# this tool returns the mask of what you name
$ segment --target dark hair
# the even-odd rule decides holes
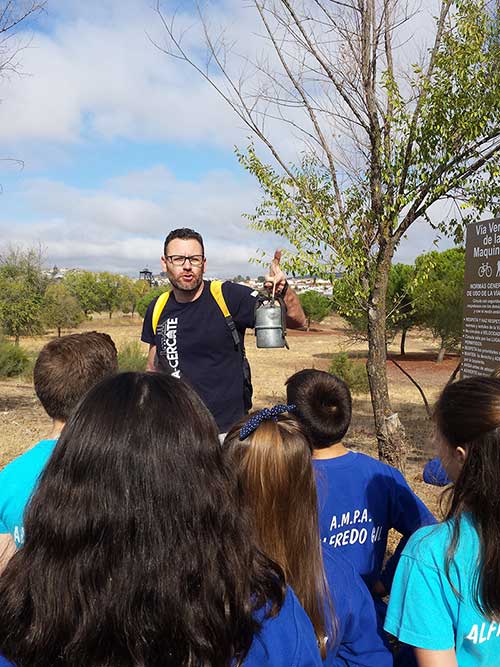
[[[34,367],[34,383],[35,391],[49,417],[65,422],[69,417],[84,394],[94,385],[104,378],[118,371],[117,351],[114,342],[108,334],[93,332],[68,335],[53,339],[42,348]]]
[[[500,379],[488,377],[473,377],[446,386],[439,398],[434,409],[434,419],[439,433],[451,448],[463,447],[467,453],[462,469],[451,491],[451,499],[447,519],[455,518],[452,538],[446,558],[446,571],[448,576],[460,536],[460,516],[465,512],[470,512],[473,516],[481,544],[481,560],[476,579],[474,599],[481,612],[491,619],[496,619],[500,614],[500,504],[498,500],[498,481],[500,477]]]
[[[0,578],[0,652],[21,667],[74,667],[81,664],[90,667],[194,667],[229,667],[233,659],[240,665],[260,627],[253,612],[264,606],[267,616],[279,611],[284,600],[285,588],[282,570],[252,545],[235,475],[224,463],[215,422],[193,390],[181,381],[159,373],[125,373],[109,378],[90,390],[66,425],[25,514],[25,546],[14,555]]]
[[[202,253],[204,254],[204,245],[202,237],[199,233],[189,228],[181,228],[170,231],[165,240],[164,245],[164,255],[167,256],[167,247],[170,241],[177,239],[191,239],[196,240],[200,244],[202,249]]]
[[[311,458],[311,448],[306,434],[297,419],[293,416],[281,414],[273,420],[265,420],[247,437],[241,442],[239,435],[241,426],[256,413],[244,418],[229,431],[224,442],[224,448],[229,464],[236,469],[247,505],[253,520],[253,533],[261,549],[283,569],[287,582],[293,589],[311,621],[317,637],[323,659],[326,655],[326,637],[334,645],[333,607],[328,589],[323,565],[318,518],[317,493]]]
[[[305,369],[294,374],[286,381],[287,395],[287,403],[296,405],[296,414],[306,429],[314,449],[320,449],[339,442],[345,435],[350,425],[352,410],[352,400],[348,386],[343,380],[332,374],[314,369]]]

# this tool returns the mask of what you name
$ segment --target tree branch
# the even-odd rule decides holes
[[[427,399],[423,390],[417,382],[405,369],[392,358],[388,359],[411,381],[418,390],[423,400],[427,415],[429,419],[432,418],[432,412]]]
[[[398,193],[400,197],[403,194],[411,162],[416,130],[420,116],[426,97],[424,87],[425,83],[430,82],[434,69],[437,56],[441,43],[444,31],[445,22],[450,10],[453,0],[442,0],[441,9],[434,42],[431,53],[426,73],[422,80],[415,108],[412,117],[406,146],[401,178]]]
[[[152,44],[162,52],[168,55],[173,55],[191,65],[202,77],[224,100],[244,123],[267,147],[277,162],[292,181],[299,187],[293,173],[281,157],[274,146],[257,125],[254,120],[250,109],[243,98],[241,91],[237,88],[214,50],[213,44],[208,35],[207,27],[202,15],[199,16],[202,22],[204,33],[208,40],[207,44],[219,70],[237,97],[241,108],[213,80],[187,53],[183,48],[181,42],[175,37],[173,29],[173,22],[169,25],[161,9],[161,0],[157,0],[156,11],[168,36],[179,54],[175,54],[161,46],[149,37]]]
[[[308,98],[303,87],[300,82],[294,75],[289,67],[266,19],[262,5],[256,0],[255,5],[257,9],[278,57],[289,79],[301,98],[313,125],[318,141],[326,155],[328,162],[333,185],[336,194],[339,213],[343,218],[343,200],[338,183],[335,164],[330,148],[327,143],[314,111],[311,106]],[[348,228],[346,227],[346,233],[349,234]]]

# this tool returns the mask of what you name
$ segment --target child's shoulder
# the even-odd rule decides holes
[[[402,553],[408,557],[440,568],[451,541],[457,520],[453,518],[436,524],[424,526],[418,529],[410,538]],[[476,551],[479,544],[479,538],[470,515],[464,514],[460,519],[459,539],[455,553],[459,554],[463,551]]]
[[[39,460],[45,461],[51,453],[56,442],[55,438],[50,440],[42,440],[37,443],[14,459],[0,471],[0,476],[5,479],[17,474],[21,471],[26,470],[28,471],[32,469],[35,463]]]
[[[399,481],[403,478],[400,472],[391,466],[365,453],[350,450],[346,453],[337,457],[313,459],[314,466],[318,469],[322,469],[327,472],[341,471],[345,469],[350,469],[356,472],[356,476],[373,477],[382,478],[390,483]]]

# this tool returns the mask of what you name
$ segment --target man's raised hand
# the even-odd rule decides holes
[[[277,249],[274,254],[273,260],[271,262],[269,273],[265,278],[264,285],[265,289],[273,290],[274,293],[279,294],[283,291],[286,285],[286,277],[280,266],[280,262],[282,253],[280,249]]]

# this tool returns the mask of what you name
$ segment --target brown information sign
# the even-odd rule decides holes
[[[493,219],[468,225],[466,239],[464,313],[462,355],[462,378],[480,375],[488,375],[500,365],[500,219]]]

